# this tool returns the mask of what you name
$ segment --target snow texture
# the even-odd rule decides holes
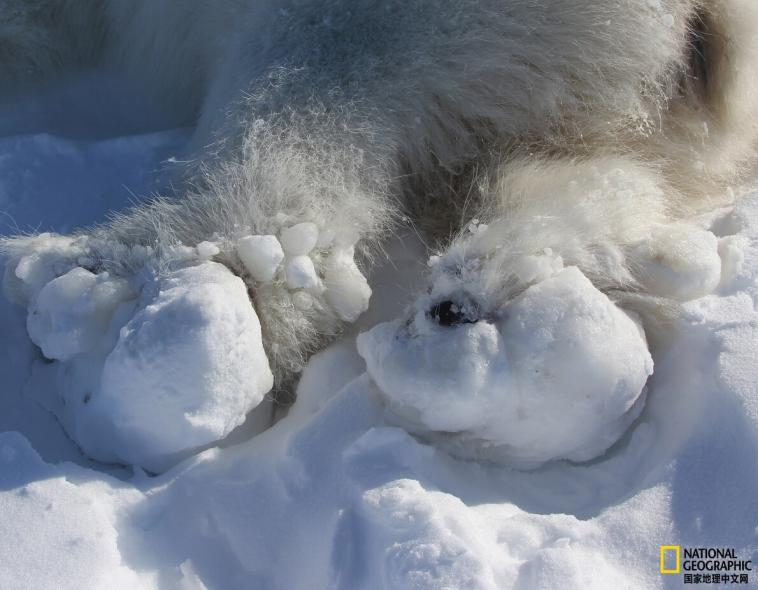
[[[618,439],[641,410],[640,397],[654,366],[643,333],[636,323],[593,286],[576,267],[569,267],[534,285],[501,310],[500,317],[451,327],[444,326],[420,311],[409,325],[401,320],[380,325],[358,337],[358,350],[366,361],[368,373],[378,385],[389,406],[407,428],[420,434],[446,433],[456,452],[471,456],[485,456],[523,467],[534,467],[553,459],[589,460],[600,455]]]
[[[263,347],[259,321],[248,299],[244,283],[223,266],[212,261],[173,272],[160,279],[155,287],[144,290],[136,313],[120,331],[117,343],[105,360],[99,387],[90,400],[84,430],[79,430],[77,438],[96,458],[140,465],[154,471],[163,471],[177,458],[196,448],[223,438],[243,422],[247,413],[258,405],[272,386],[273,379]]]

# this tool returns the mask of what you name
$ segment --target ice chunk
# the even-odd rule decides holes
[[[154,471],[161,471],[194,449],[222,438],[243,422],[247,413],[261,402],[274,382],[262,344],[260,324],[248,297],[244,283],[224,266],[212,261],[199,265],[177,270],[162,278],[153,289],[144,293],[137,313],[121,330],[117,344],[105,361],[100,386],[86,406],[78,426],[79,442],[88,453],[104,461],[110,456],[122,462],[138,464]]]
[[[237,243],[237,254],[247,270],[256,281],[265,282],[271,281],[284,258],[284,253],[278,239],[272,235],[253,235],[241,238]]]
[[[203,241],[196,246],[197,253],[200,259],[204,260],[208,260],[220,253],[220,249],[215,243],[207,241]]]
[[[331,253],[326,263],[324,283],[325,284],[327,301],[337,313],[341,319],[351,322],[356,320],[362,313],[368,309],[369,302],[372,291],[365,278],[358,268],[354,261],[354,248],[338,248]]]
[[[65,361],[78,354],[91,350],[105,333],[112,314],[119,304],[133,296],[127,282],[120,279],[112,279],[106,272],[96,275],[85,269],[78,267],[51,281],[44,286],[30,306],[27,319],[27,329],[32,341],[39,346],[46,357]]]
[[[319,237],[319,232],[318,228],[314,223],[308,222],[304,222],[285,229],[281,233],[281,243],[284,250],[291,257],[308,255],[317,244]]]
[[[287,285],[290,289],[312,289],[317,287],[320,283],[312,260],[307,256],[296,256],[287,262],[285,269],[285,278]]]
[[[587,460],[601,454],[620,437],[642,406],[637,404],[653,366],[642,331],[632,319],[592,285],[576,267],[570,267],[529,288],[501,311],[500,318],[450,327],[439,325],[421,311],[407,327],[402,321],[382,324],[359,336],[357,348],[366,361],[368,372],[382,391],[390,410],[411,430],[424,434],[445,433],[445,444],[459,454],[488,457],[522,467],[532,467],[553,459]]]

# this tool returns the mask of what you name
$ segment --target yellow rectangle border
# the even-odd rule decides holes
[[[680,546],[668,545],[660,545],[660,574],[676,574],[680,573],[680,559],[681,553]],[[676,556],[675,569],[665,569],[665,553],[668,551],[674,551]]]

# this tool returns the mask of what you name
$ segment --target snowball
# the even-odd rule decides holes
[[[318,287],[319,283],[319,279],[312,261],[308,256],[296,256],[287,262],[285,266],[285,278],[288,288],[293,289],[310,289]]]
[[[621,436],[642,406],[637,404],[653,366],[644,336],[637,324],[597,289],[576,267],[570,267],[526,290],[502,310],[501,319],[448,327],[439,325],[421,311],[409,325],[399,321],[379,325],[358,337],[358,350],[366,361],[368,372],[379,387],[391,412],[408,428],[421,434],[445,433],[444,444],[459,454],[484,456],[522,467],[532,467],[553,459],[587,460],[601,454]]]
[[[304,222],[285,229],[281,233],[281,243],[284,250],[291,257],[308,255],[317,244],[319,237],[319,232],[318,228],[314,223],[308,222]]]
[[[64,361],[93,348],[105,333],[112,314],[118,305],[133,296],[126,280],[111,279],[108,273],[95,274],[85,269],[78,267],[51,281],[44,286],[30,306],[27,319],[27,329],[32,341],[39,346],[46,357]]]
[[[276,237],[271,235],[260,236],[259,235],[242,237],[237,243],[236,247],[238,256],[250,274],[256,281],[265,282],[271,281],[284,258],[284,253],[280,244]]]
[[[197,253],[200,259],[208,260],[220,253],[220,249],[215,243],[207,241],[203,241],[196,246]]]
[[[354,261],[354,252],[352,248],[334,249],[326,262],[324,283],[326,290],[326,299],[341,319],[351,322],[356,320],[362,313],[368,309],[369,302],[372,291],[365,278],[358,268]]]
[[[634,254],[640,260],[642,280],[651,292],[684,301],[694,299],[712,292],[718,285],[721,279],[721,259],[718,252],[718,239],[710,231],[683,225],[661,225],[654,228],[649,238],[636,245]]]
[[[88,453],[104,461],[110,454],[122,462],[138,464],[153,471],[161,471],[196,448],[221,439],[243,422],[247,413],[261,402],[274,381],[262,345],[260,323],[249,300],[244,282],[219,263],[206,262],[200,265],[173,271],[144,293],[137,313],[121,330],[117,344],[105,361],[99,388],[82,411],[86,413],[78,425],[79,442]]]

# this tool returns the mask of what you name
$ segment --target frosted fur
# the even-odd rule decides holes
[[[297,223],[311,222],[335,235],[335,243],[316,247],[311,257],[322,278],[334,244],[355,248],[365,271],[386,237],[399,223],[410,222],[425,232],[442,256],[430,280],[457,273],[467,259],[480,260],[472,280],[481,304],[495,308],[527,286],[512,266],[521,257],[549,249],[586,273],[600,289],[658,294],[645,280],[639,245],[656,225],[670,223],[718,202],[751,159],[754,143],[758,8],[753,0],[491,0],[371,1],[133,0],[1,0],[0,5],[0,79],[5,86],[35,83],[43,77],[85,66],[116,69],[145,88],[195,129],[194,154],[175,193],[152,199],[83,234],[80,248],[59,249],[59,275],[77,265],[127,278],[139,272],[160,275],[186,260],[185,247],[212,240],[221,250],[215,257],[245,279],[262,325],[266,350],[278,384],[283,386],[343,323],[324,292],[313,291],[308,305],[297,305],[283,280],[262,284],[248,276],[232,245],[247,235],[274,235]],[[3,241],[9,259],[6,290],[14,292],[14,268],[25,255],[48,248],[50,241],[32,236]],[[473,216],[489,225],[473,237],[467,226]]]

